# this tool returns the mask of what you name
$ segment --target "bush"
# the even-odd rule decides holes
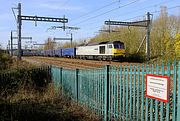
[[[9,95],[13,95],[15,93],[21,88],[34,88],[39,91],[43,90],[43,88],[47,86],[51,81],[50,68],[48,67],[36,67],[34,68],[25,68],[9,70],[5,71],[1,71],[0,74],[0,88],[1,96],[6,97]]]
[[[0,97],[0,121],[17,121],[15,120],[22,121],[99,121],[99,119],[93,112],[89,111],[87,107],[85,106],[81,106],[71,100],[65,99],[61,97],[56,92],[54,89],[54,84],[50,83],[44,92],[37,92],[37,91],[33,89],[26,90],[19,90],[16,94],[11,97],[6,99],[7,100],[2,100]]]
[[[0,70],[2,70],[7,69],[9,65],[13,63],[12,59],[8,54],[0,52]]]
[[[140,62],[141,63],[145,61],[145,56],[144,58],[143,54],[137,53],[133,54],[128,54],[125,59],[125,61],[130,62]]]

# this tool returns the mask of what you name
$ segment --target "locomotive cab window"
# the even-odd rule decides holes
[[[112,48],[112,45],[108,45],[108,48]]]
[[[99,49],[99,53],[101,54],[105,54],[105,46],[100,46]]]
[[[124,49],[124,44],[115,43],[114,46],[115,49]]]
[[[120,44],[120,48],[122,49],[126,48],[124,46],[124,44]]]

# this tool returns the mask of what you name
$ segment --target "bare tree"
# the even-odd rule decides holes
[[[55,44],[54,40],[51,40],[53,39],[49,37],[49,38],[45,41],[44,50],[55,49],[56,43]]]

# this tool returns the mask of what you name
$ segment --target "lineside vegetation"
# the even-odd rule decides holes
[[[1,50],[0,53],[0,91],[0,121],[68,121],[66,120],[73,121],[98,121],[99,119],[95,114],[89,111],[87,107],[79,105],[70,99],[68,98],[64,98],[54,89],[54,85],[51,78],[51,72],[49,67],[44,67],[33,65],[23,61],[17,61],[11,58],[8,54]]]
[[[167,11],[167,7],[163,6],[162,5],[160,15],[155,18],[152,22],[151,31],[150,43],[151,53],[151,59],[155,59],[154,58],[158,59],[160,58],[164,60],[174,59],[180,56],[179,48],[180,48],[179,40],[180,38],[180,14],[178,15],[169,15]],[[145,42],[138,53],[137,52],[138,48],[144,36],[146,31],[142,28],[134,27],[114,27],[113,29],[120,32],[108,33],[104,33],[102,32],[92,39],[91,40],[90,42],[103,41],[107,38],[109,38],[109,40],[120,40],[125,43],[127,53],[140,56],[140,57],[144,57],[145,53]],[[102,29],[106,29],[108,28],[104,28]]]

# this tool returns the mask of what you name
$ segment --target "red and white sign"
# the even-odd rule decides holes
[[[171,79],[167,76],[160,76],[151,74],[147,74],[146,77],[146,97],[156,99],[160,101],[168,103],[166,102],[168,102],[169,94],[169,79]]]

